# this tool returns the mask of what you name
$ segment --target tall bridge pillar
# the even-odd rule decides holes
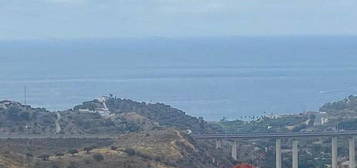
[[[298,168],[298,142],[297,140],[293,140],[292,143],[292,168]]]
[[[222,146],[222,140],[220,139],[216,139],[216,149],[220,149]]]
[[[332,152],[331,150],[332,154],[332,159],[331,164],[332,162],[332,168],[337,168],[337,150],[338,146],[337,141],[337,137],[332,137]]]
[[[239,159],[237,157],[237,142],[238,141],[234,140],[232,146],[232,158],[235,160]]]
[[[349,140],[349,164],[350,168],[356,168],[355,159],[355,138],[352,136]]]
[[[276,168],[282,168],[282,163],[281,148],[281,139],[276,139]]]

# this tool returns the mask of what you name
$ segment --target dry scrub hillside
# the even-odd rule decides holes
[[[0,140],[0,166],[8,168],[18,168],[22,167],[31,168],[128,168],[144,167],[163,168],[203,168],[232,167],[229,154],[217,151],[212,143],[198,143],[185,132],[201,133],[213,131],[217,128],[200,118],[189,116],[185,112],[164,104],[151,104],[113,97],[104,97],[91,101],[85,102],[69,110],[53,112],[40,108],[36,108],[11,101],[0,101],[0,136],[7,137],[65,136],[70,135],[80,136],[85,135],[95,135],[99,137],[103,135],[110,135],[119,136],[119,139],[43,139],[39,138],[31,139],[13,138]]]
[[[175,129],[164,129],[160,130],[155,130],[138,133],[132,133],[121,136],[110,145],[102,147],[85,147],[64,152],[45,154],[29,155],[18,152],[10,151],[0,154],[0,165],[7,168],[94,168],[143,168],[203,168],[232,167],[231,160],[227,160],[228,156],[214,156],[219,152],[210,150],[207,146],[198,144],[187,135]]]

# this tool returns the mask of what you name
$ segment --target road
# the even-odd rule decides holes
[[[57,117],[55,121],[56,129],[56,134],[57,134],[61,132],[61,128],[60,124],[61,116],[59,112],[56,112],[56,115]]]

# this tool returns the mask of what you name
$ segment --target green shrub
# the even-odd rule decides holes
[[[43,154],[38,157],[44,161],[48,161],[50,156],[47,154]]]
[[[132,156],[136,154],[136,151],[134,149],[130,148],[127,148],[123,151],[125,152],[130,156]]]
[[[104,156],[101,154],[94,154],[93,157],[93,159],[99,162],[103,160],[104,160]]]
[[[77,167],[74,162],[71,162],[69,166],[66,167],[68,168],[77,168]]]
[[[72,149],[67,152],[70,153],[72,155],[73,155],[79,152],[77,149]]]
[[[86,153],[88,153],[96,147],[93,146],[89,146],[91,147],[86,147],[82,150],[86,151]]]
[[[117,150],[118,148],[119,147],[113,146],[111,146],[111,150]]]

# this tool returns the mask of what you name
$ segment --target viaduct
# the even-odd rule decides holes
[[[319,137],[327,137],[331,138],[331,146],[332,148],[331,153],[332,155],[331,160],[332,168],[337,168],[337,154],[338,144],[337,142],[338,138],[348,139],[349,149],[349,168],[356,168],[355,155],[355,140],[354,136],[357,136],[357,131],[339,131],[337,132],[315,132],[293,133],[262,133],[240,134],[209,134],[193,135],[193,137],[197,139],[208,140],[216,140],[216,148],[221,148],[222,144],[222,140],[229,140],[233,141],[232,148],[232,155],[233,159],[237,160],[237,141],[243,139],[263,139],[268,138],[275,139],[276,143],[275,145],[276,155],[276,168],[282,168],[281,140],[283,138],[292,139],[292,168],[299,168],[298,157],[298,138]]]
[[[299,153],[298,144],[298,138],[321,137],[326,137],[331,138],[331,158],[332,168],[337,168],[337,160],[338,138],[348,139],[349,149],[349,168],[356,168],[355,153],[355,136],[357,136],[357,130],[355,131],[348,131],[326,132],[310,132],[288,133],[261,133],[239,134],[197,134],[192,135],[193,138],[203,140],[216,140],[216,148],[222,148],[222,141],[225,140],[233,141],[232,150],[232,158],[237,160],[237,141],[244,139],[275,139],[276,143],[275,145],[276,155],[276,168],[282,168],[282,160],[281,143],[283,138],[292,139],[292,168],[298,168],[298,151]],[[22,135],[10,136],[6,135],[4,136],[0,135],[0,139],[44,139],[51,138],[55,139],[60,138],[69,139],[67,138],[86,139],[86,138],[93,139],[107,139],[118,138],[117,136],[113,136],[107,135],[108,136],[88,135],[69,136],[63,135],[58,135],[40,136],[36,135],[32,136],[26,135]]]

